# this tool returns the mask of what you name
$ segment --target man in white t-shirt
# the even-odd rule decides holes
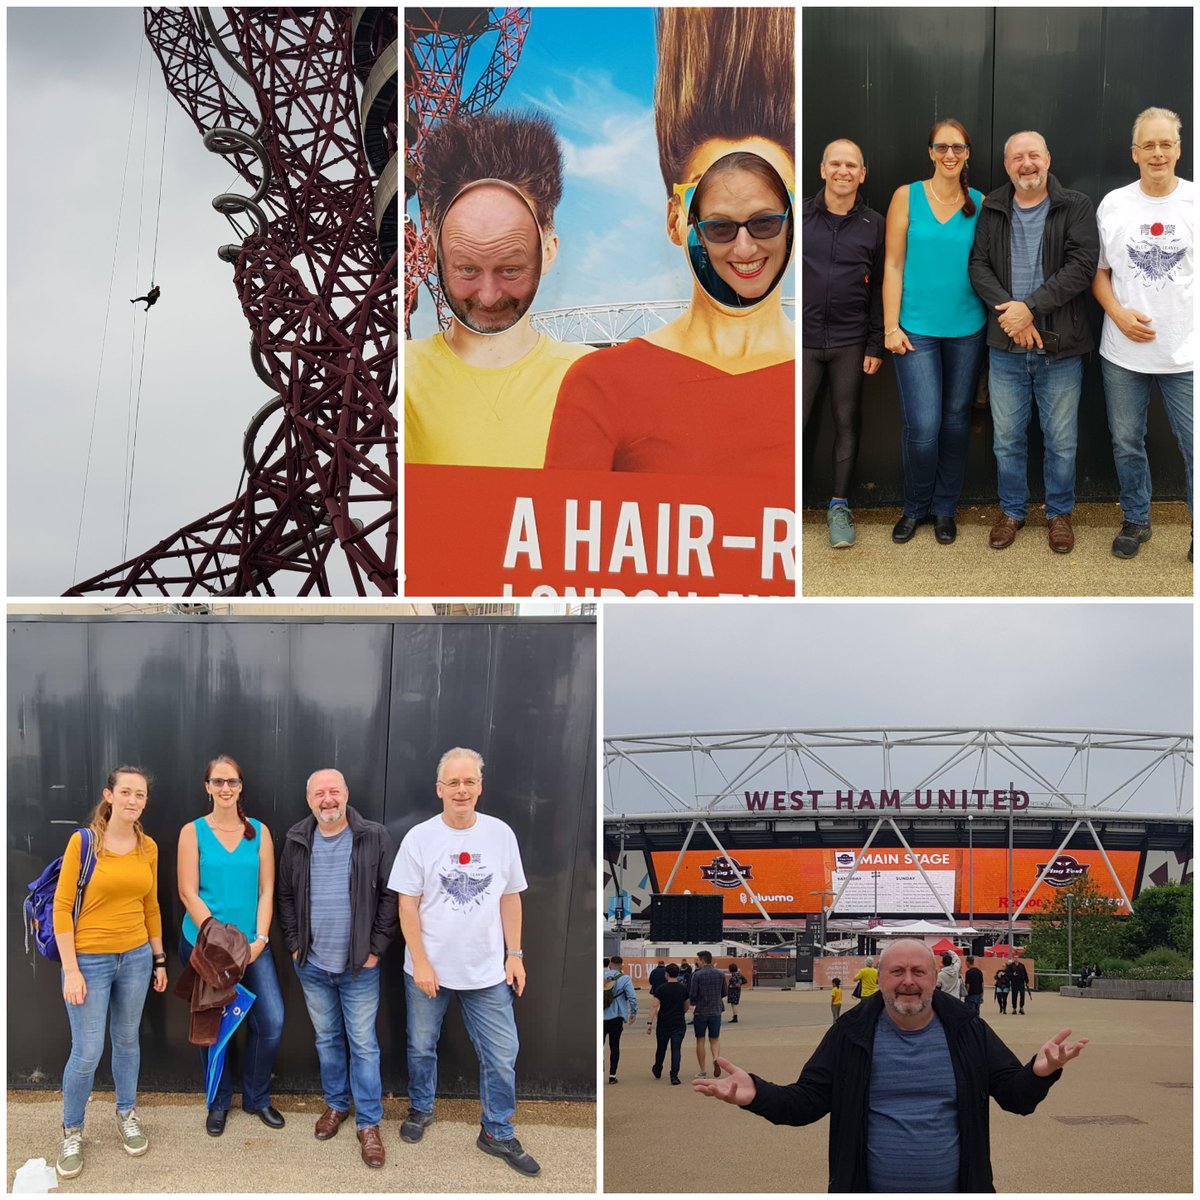
[[[1175,167],[1181,155],[1181,122],[1176,112],[1154,106],[1143,111],[1134,122],[1132,156],[1140,171],[1140,180],[1106,194],[1097,211],[1100,240],[1099,268],[1092,289],[1105,312],[1101,349],[1101,365],[1124,521],[1111,550],[1119,558],[1132,558],[1150,537],[1151,476],[1144,444],[1151,382],[1156,379],[1169,421],[1185,461],[1189,512],[1192,504],[1193,288],[1194,264],[1193,182],[1176,177]]]
[[[476,1145],[526,1175],[538,1175],[540,1167],[515,1138],[511,1120],[516,1108],[515,1066],[519,1043],[512,1002],[524,991],[525,975],[521,945],[522,910],[520,892],[527,887],[515,834],[502,820],[475,811],[482,792],[483,757],[474,750],[457,747],[444,753],[437,769],[437,790],[444,811],[414,827],[402,840],[387,886],[399,894],[400,925],[405,941],[405,980],[410,1111],[400,1127],[402,1141],[416,1143],[432,1120],[437,1084],[437,1043],[451,995],[458,997],[460,1011],[480,1062],[482,1122]]]

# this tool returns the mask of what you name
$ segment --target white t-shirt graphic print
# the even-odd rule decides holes
[[[1152,342],[1137,343],[1125,337],[1106,314],[1103,325],[1101,356],[1125,369],[1148,374],[1174,374],[1193,370],[1194,350],[1193,278],[1194,274],[1194,210],[1192,181],[1179,179],[1172,194],[1162,197],[1147,196],[1136,182],[1106,194],[1096,212],[1100,243],[1099,267],[1110,269],[1112,289],[1120,304],[1151,316],[1156,337]]]
[[[403,839],[389,877],[388,888],[402,895],[420,896],[419,914],[423,945],[441,986],[463,991],[490,987],[505,981],[505,947],[499,907],[500,896],[524,891],[527,887],[515,834],[502,820],[477,812],[475,824],[466,830],[449,827],[440,814],[414,827]],[[412,954],[406,945],[404,969],[411,976],[414,972]]]

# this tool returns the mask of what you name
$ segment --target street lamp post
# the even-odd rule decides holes
[[[969,859],[969,926],[973,928],[973,815],[968,813]]]
[[[1014,928],[1013,923],[1013,810],[1014,786],[1011,780],[1007,797],[1009,816],[1008,861],[1008,959],[1011,964],[1013,957]]]
[[[1073,895],[1068,891],[1065,895],[1067,907],[1068,939],[1068,984],[1074,978],[1073,971],[1072,938],[1072,927]]]

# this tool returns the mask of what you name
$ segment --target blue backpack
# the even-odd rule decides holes
[[[59,856],[43,870],[36,880],[31,882],[23,906],[25,917],[25,948],[28,953],[30,935],[32,933],[37,951],[48,959],[61,962],[61,958],[53,926],[53,907],[55,894],[62,869],[63,857]],[[85,888],[93,873],[96,865],[95,839],[90,829],[81,827],[80,869],[73,912],[73,925],[78,923]]]

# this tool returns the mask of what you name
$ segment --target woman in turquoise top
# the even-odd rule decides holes
[[[968,263],[982,194],[966,183],[971,141],[964,126],[956,120],[942,120],[931,129],[928,152],[933,165],[932,177],[897,188],[888,210],[883,291],[885,347],[892,352],[903,413],[904,510],[891,535],[895,543],[909,542],[919,525],[932,518],[938,543],[948,545],[956,538],[955,512],[962,491],[968,450],[969,416],[985,344],[986,311],[969,282]]]
[[[182,828],[178,846],[178,889],[186,910],[180,942],[180,956],[185,967],[196,944],[199,928],[209,916],[240,929],[250,943],[250,961],[241,983],[256,996],[244,1023],[248,1028],[242,1061],[242,1110],[256,1115],[269,1127],[282,1128],[285,1120],[270,1102],[270,1079],[282,1032],[284,1009],[269,942],[269,931],[272,919],[275,873],[273,845],[269,830],[260,822],[246,817],[242,801],[243,779],[238,763],[224,754],[208,762],[203,783],[213,806],[211,812]],[[227,1053],[214,1103],[207,1116],[206,1130],[213,1137],[222,1135],[231,1104],[233,1087],[231,1055]],[[207,1049],[202,1049],[202,1058],[207,1065]]]

